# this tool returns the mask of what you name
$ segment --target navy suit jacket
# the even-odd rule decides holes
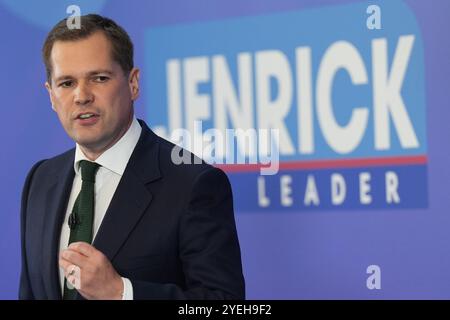
[[[130,279],[135,299],[245,299],[245,289],[239,245],[234,218],[231,188],[227,177],[222,171],[207,164],[174,164],[171,159],[173,144],[157,136],[140,120],[142,132],[92,245],[105,254],[119,274]],[[19,293],[19,299],[61,299],[58,259],[60,234],[68,203],[74,176],[74,148],[56,157],[36,163],[27,176],[22,195],[21,210],[21,224],[22,266]]]

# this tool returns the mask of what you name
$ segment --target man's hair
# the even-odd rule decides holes
[[[52,66],[51,61],[51,52],[55,41],[74,41],[84,39],[96,32],[101,31],[110,40],[112,51],[112,59],[120,65],[125,75],[128,75],[134,65],[133,60],[133,45],[131,40],[126,31],[112,20],[108,18],[95,14],[80,16],[80,28],[70,29],[67,26],[67,17],[56,24],[48,34],[42,49],[42,55],[46,69],[47,81],[51,83]]]

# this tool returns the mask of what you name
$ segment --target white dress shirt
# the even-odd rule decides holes
[[[99,156],[94,162],[102,166],[97,171],[95,182],[95,202],[93,230],[93,240],[96,235],[118,185],[133,151],[139,139],[142,128],[134,116],[131,126],[118,142]],[[81,174],[79,164],[80,160],[86,160],[90,161],[84,154],[77,143],[76,147],[74,165],[75,175],[69,200],[64,222],[62,228],[60,242],[60,251],[66,249],[68,245],[70,233],[70,229],[68,225],[68,218],[71,213],[75,201],[81,189]],[[130,280],[122,277],[124,287],[123,300],[133,300],[133,289]],[[64,270],[60,267],[60,281],[62,292],[64,285]]]

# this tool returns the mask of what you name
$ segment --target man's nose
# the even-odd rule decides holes
[[[78,105],[86,105],[92,103],[94,100],[94,96],[89,87],[87,84],[80,83],[77,88],[74,99],[75,99],[75,103]]]

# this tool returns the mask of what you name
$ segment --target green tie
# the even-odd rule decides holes
[[[74,204],[71,216],[69,218],[69,225],[71,229],[69,241],[69,245],[74,242],[84,241],[91,244],[93,236],[94,206],[95,194],[94,196],[95,180],[95,175],[100,165],[96,163],[83,160],[79,164],[81,169],[82,183],[81,191],[80,191]],[[68,289],[65,278],[64,285],[64,300],[72,300],[76,298],[77,289]]]

